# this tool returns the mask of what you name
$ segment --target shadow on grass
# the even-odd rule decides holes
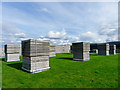
[[[31,73],[27,71],[22,69],[22,63],[15,63],[13,64],[6,64],[11,67],[22,71],[27,73]]]
[[[58,59],[62,59],[69,60],[73,60],[73,58],[66,58],[68,57],[64,58],[66,57],[62,57],[60,58],[56,58]]]
[[[65,54],[68,55],[72,55],[69,53],[61,53],[65,55]]]
[[[19,58],[21,62],[23,59],[23,57],[21,56]]]
[[[22,63],[16,63],[12,64],[6,64],[9,66],[19,70],[23,70],[20,68],[22,67]]]
[[[98,54],[96,52],[95,54],[91,53],[90,52],[90,56],[98,56]]]
[[[5,61],[5,58],[0,58],[0,61]]]

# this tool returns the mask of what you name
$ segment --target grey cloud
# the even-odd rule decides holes
[[[114,41],[118,40],[118,28],[117,23],[113,24],[109,24],[104,26],[105,27],[101,26],[101,28],[98,32],[98,34],[104,37],[106,36],[106,40],[104,40],[108,42],[109,41]]]
[[[2,44],[13,43],[20,43],[20,42],[22,38],[26,38],[26,34],[22,32],[22,30],[18,28],[14,25],[9,23],[3,23],[2,26],[2,41],[6,41]]]
[[[17,33],[14,35],[18,38],[26,38],[26,34],[24,33]]]

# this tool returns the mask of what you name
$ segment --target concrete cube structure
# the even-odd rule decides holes
[[[110,45],[109,55],[110,54],[116,55],[116,45]]]
[[[63,53],[63,45],[56,45],[56,53]]]
[[[108,45],[116,45],[116,53],[120,53],[120,41],[115,41],[111,42],[107,42],[110,44]]]
[[[70,47],[70,53],[73,54],[72,51],[72,44]]]
[[[56,53],[69,53],[70,51],[70,45],[68,44],[64,45],[56,45]]]
[[[63,53],[70,53],[70,45],[68,44],[64,45],[63,46]]]
[[[73,60],[84,61],[86,61],[90,59],[89,56],[90,47],[90,43],[88,42],[81,42],[77,43],[72,43],[72,50],[73,56]]]
[[[9,62],[10,61],[20,61],[19,56],[21,55],[19,54],[5,54],[5,61]]]
[[[99,43],[90,43],[90,51],[95,50],[93,49],[98,49],[97,44]]]
[[[109,55],[109,44],[107,43],[100,43],[102,44],[98,44],[98,55],[105,55],[105,56]]]
[[[90,53],[98,53],[98,49],[92,49],[94,50],[90,50]]]
[[[38,40],[34,39],[30,39],[28,40],[22,41],[22,52],[23,58],[22,69],[27,71],[31,73],[36,73],[46,70],[50,69],[49,64],[49,47],[50,43],[49,45],[50,42],[45,40]]]
[[[92,50],[96,53],[98,53],[98,49],[94,49]]]
[[[55,45],[50,45],[50,46],[49,50],[50,49],[49,53],[49,57],[55,57],[56,55]]]
[[[22,56],[22,47],[20,47],[20,56]]]
[[[20,45],[18,44],[6,44],[5,47],[5,60],[6,62],[13,61],[20,61],[19,57],[20,55]]]

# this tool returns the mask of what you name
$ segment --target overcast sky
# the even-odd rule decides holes
[[[114,41],[118,40],[118,3],[116,2],[65,2],[54,2],[56,3],[50,2],[43,2],[45,3],[40,2],[32,3],[34,2],[28,3],[30,2],[19,2],[15,3],[11,2],[4,2],[2,5],[2,24],[3,24],[2,28],[3,40],[1,41],[0,42],[3,42],[3,44],[10,43],[19,43],[22,41],[20,40],[25,40],[30,38],[39,39],[49,39],[51,42],[51,44],[69,44],[75,42],[79,42],[83,41],[88,42],[92,42],[94,43],[99,42]]]

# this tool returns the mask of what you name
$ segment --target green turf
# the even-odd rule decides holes
[[[21,70],[22,62],[22,60],[21,61],[13,62],[9,62],[0,61],[1,62],[2,62],[2,67],[3,71],[2,76],[2,87],[5,88],[117,88],[118,86],[118,53],[117,55],[103,56],[97,56],[97,54],[91,54],[90,57],[91,59],[88,61],[73,61],[72,58],[73,57],[71,54],[67,53],[62,53],[64,54],[57,54],[57,56],[55,57],[51,57],[50,60],[50,65],[51,69],[49,70],[38,73],[32,74],[34,73],[28,73]],[[22,57],[20,58],[22,59]]]

